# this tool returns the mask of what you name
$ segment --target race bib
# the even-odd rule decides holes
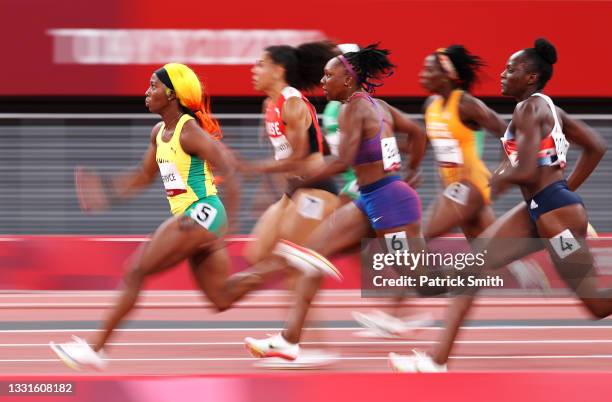
[[[449,199],[462,205],[467,205],[469,197],[470,189],[469,187],[459,182],[455,182],[447,186],[443,193],[443,195]]]
[[[164,162],[158,164],[163,183],[168,197],[171,197],[187,192],[187,189],[183,180],[175,164],[173,163]]]
[[[557,156],[557,160],[556,164],[560,164],[563,168],[566,164],[567,156],[570,144],[567,140],[564,134],[559,130],[554,130],[552,134],[552,138],[553,138],[556,150]]]
[[[335,156],[339,156],[338,149],[339,149],[340,137],[339,131],[333,134],[328,134],[324,137],[326,141],[329,146],[331,154]]]
[[[191,212],[191,218],[195,220],[199,224],[208,230],[215,219],[217,214],[217,209],[209,204],[203,202],[196,205]]]
[[[280,160],[288,158],[292,153],[292,148],[285,135],[281,135],[274,137],[269,137],[274,149],[274,155],[276,160]]]
[[[310,219],[322,220],[324,213],[324,207],[325,203],[323,199],[311,196],[303,193],[300,197],[298,204],[298,213],[304,217]]]
[[[562,232],[558,234],[550,239],[551,244],[556,253],[562,260],[581,248],[580,243],[575,238],[569,229],[567,229]]]
[[[460,145],[458,140],[454,139],[439,139],[431,139],[431,143],[432,145],[439,165],[449,167],[447,166],[452,166],[463,165],[464,161],[463,156]]]
[[[383,160],[383,166],[385,171],[395,171],[400,170],[401,166],[401,158],[397,144],[396,138],[393,136],[385,138],[381,138],[381,145]]]
[[[388,233],[384,235],[388,253],[394,253],[400,251],[409,251],[409,247],[407,237],[405,231],[400,231],[402,232]]]
[[[359,186],[356,179],[355,179],[351,181],[350,184],[346,190],[346,191],[350,193],[358,194],[360,193]]]

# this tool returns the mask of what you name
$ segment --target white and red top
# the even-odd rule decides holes
[[[545,100],[551,109],[554,120],[554,125],[549,135],[542,139],[538,151],[538,166],[558,166],[563,169],[566,165],[567,155],[569,144],[563,132],[556,110],[556,108],[550,97],[540,93],[536,93],[531,96],[538,96]],[[518,150],[515,135],[508,127],[504,135],[501,139],[504,150],[510,161],[512,166],[517,166],[518,162]]]
[[[312,120],[310,127],[308,128],[309,144],[310,153],[320,152],[323,153],[323,139],[317,118],[316,110],[304,95],[297,89],[288,86],[283,89],[276,103],[267,102],[265,113],[265,125],[266,131],[274,149],[274,156],[276,160],[280,160],[288,158],[293,152],[291,145],[286,136],[285,123],[282,117],[282,112],[285,101],[293,97],[297,97],[303,100],[309,108]]]

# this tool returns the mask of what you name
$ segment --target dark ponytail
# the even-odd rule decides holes
[[[478,80],[477,74],[481,67],[485,66],[485,64],[479,56],[472,54],[462,45],[452,45],[447,48],[438,50],[436,54],[441,54],[445,55],[450,59],[452,66],[456,71],[458,83],[461,88],[467,91],[469,91],[474,83]]]
[[[322,76],[325,64],[331,59],[339,54],[336,44],[326,41],[301,44],[297,47],[287,46],[289,45],[271,46],[265,49],[268,53],[275,64],[281,65],[285,70],[285,81],[291,86],[299,90],[308,90],[318,86]]]

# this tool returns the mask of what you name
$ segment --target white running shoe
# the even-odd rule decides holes
[[[376,337],[389,338],[399,338],[406,332],[414,330],[418,328],[432,325],[434,321],[433,317],[430,313],[426,313],[402,318],[395,317],[380,310],[375,310],[370,313],[353,312],[352,315],[356,322],[369,331],[369,333]]]
[[[413,348],[413,355],[400,355],[393,352],[389,353],[389,364],[393,371],[397,372],[428,373],[439,373],[448,371],[446,364],[442,365],[435,363],[430,356]]]
[[[105,361],[103,351],[95,352],[85,340],[73,335],[72,338],[74,342],[63,343],[57,344],[51,341],[49,344],[51,348],[67,366],[76,370],[80,370],[84,366],[91,366],[99,370],[103,370],[107,366],[107,362]]]
[[[279,334],[263,339],[255,339],[251,337],[245,338],[245,346],[252,356],[260,358],[277,357],[287,360],[294,360],[298,357],[300,350],[299,344],[294,344],[285,340],[280,333]]]
[[[339,356],[337,353],[333,353],[322,350],[308,349],[302,349],[295,360],[288,360],[277,357],[257,360],[254,364],[255,367],[270,369],[299,370],[318,369],[328,367],[338,361]]]
[[[309,272],[316,271],[332,277],[339,281],[342,279],[342,275],[334,265],[327,259],[318,253],[310,249],[306,248],[285,240],[280,240],[276,245],[273,252],[275,254],[285,258],[290,265],[305,272]]]

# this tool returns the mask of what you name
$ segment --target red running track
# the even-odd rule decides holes
[[[118,330],[108,348],[109,374],[161,374],[243,373],[261,371],[244,349],[242,341],[245,336],[261,337],[277,331],[285,316],[289,298],[284,292],[268,291],[259,293],[227,312],[216,314],[199,294],[192,292],[149,292],[140,300],[139,307],[129,318],[131,325],[138,325],[139,329]],[[546,370],[608,370],[612,365],[612,321],[590,322],[582,307],[574,299],[500,299],[482,298],[469,319],[478,325],[463,329],[449,366],[453,371]],[[71,370],[62,365],[47,346],[49,341],[66,342],[72,334],[91,339],[94,329],[112,304],[114,292],[59,292],[55,293],[0,294],[0,321],[5,324],[0,331],[0,374],[72,374]],[[386,357],[389,351],[406,352],[413,348],[430,349],[442,329],[438,326],[421,328],[400,340],[371,339],[353,336],[356,330],[350,313],[389,305],[386,301],[360,298],[356,291],[326,291],[318,298],[310,316],[311,323],[303,338],[305,348],[325,349],[339,353],[339,361],[325,371],[388,371]],[[404,304],[403,313],[431,312],[436,320],[442,320],[447,300],[434,300],[418,300]]]
[[[109,369],[104,373],[88,371],[77,373],[64,366],[48,347],[48,341],[67,342],[72,334],[90,339],[116,296],[113,292],[0,293],[0,376],[2,381],[66,379],[77,380],[82,390],[102,386],[106,389],[116,383],[128,384],[159,383],[161,374],[166,387],[184,381],[197,388],[213,378],[215,384],[237,381],[254,389],[268,382],[295,392],[301,390],[327,389],[336,392],[334,384],[364,378],[383,389],[399,382],[398,378],[425,384],[411,390],[427,400],[459,400],[452,389],[438,390],[440,399],[425,397],[436,389],[459,381],[475,389],[482,387],[483,371],[493,381],[484,387],[493,392],[497,383],[501,387],[508,386],[510,378],[523,381],[526,387],[535,386],[557,395],[554,400],[610,400],[612,388],[612,321],[591,322],[577,301],[564,298],[480,299],[458,341],[449,364],[452,375],[402,375],[389,373],[386,355],[391,351],[407,353],[413,348],[429,350],[438,337],[447,299],[420,300],[404,303],[404,314],[432,312],[437,324],[417,329],[402,340],[371,339],[353,336],[357,329],[350,315],[351,311],[367,311],[377,307],[388,307],[388,302],[374,299],[362,299],[356,291],[325,291],[315,302],[303,340],[304,348],[332,351],[338,355],[337,363],[323,369],[297,373],[273,372],[254,366],[255,361],[245,351],[242,341],[245,336],[261,337],[279,330],[291,298],[284,292],[265,291],[254,295],[227,312],[216,314],[199,294],[194,292],[148,292],[140,299],[138,307],[129,318],[131,327],[117,331],[108,348]],[[580,394],[580,389],[604,388],[608,395],[603,399],[588,399],[601,391]],[[401,400],[400,388],[394,388],[386,400]],[[571,386],[563,377],[572,378],[574,391],[561,392],[563,388],[555,385]],[[227,394],[219,394],[223,400],[262,400],[243,398]],[[342,395],[365,395],[359,386]],[[249,395],[265,397],[265,388]],[[357,372],[371,373],[364,377]]]

